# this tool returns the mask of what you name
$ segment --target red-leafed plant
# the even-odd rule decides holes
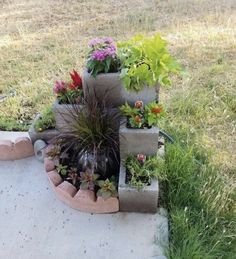
[[[54,93],[60,104],[74,104],[81,103],[82,98],[83,96],[83,92],[82,79],[80,75],[79,75],[77,71],[73,70],[74,71],[70,73],[71,81],[72,82],[56,81],[53,89]]]

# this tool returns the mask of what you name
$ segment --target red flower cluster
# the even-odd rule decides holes
[[[54,89],[53,89],[55,94],[57,95],[61,94],[65,94],[67,90],[74,90],[81,89],[82,91],[82,79],[80,75],[79,75],[77,71],[73,70],[70,74],[72,81],[73,82],[68,83],[61,81],[56,81],[55,86],[54,84]]]
[[[158,107],[153,107],[151,110],[152,113],[157,114],[161,113],[163,110],[164,109],[160,106],[156,106]]]
[[[80,76],[77,72],[78,71],[73,70],[73,73],[70,73],[71,78],[72,80],[72,84],[71,82],[68,86],[69,89],[74,90],[78,88],[82,88],[82,78]]]

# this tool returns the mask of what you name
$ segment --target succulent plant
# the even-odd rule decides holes
[[[106,181],[102,180],[98,181],[98,185],[100,188],[97,193],[97,195],[102,197],[105,200],[111,197],[117,197],[118,195],[116,186],[114,182],[109,180],[109,179],[104,180]]]

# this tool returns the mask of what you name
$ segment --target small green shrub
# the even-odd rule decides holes
[[[118,56],[121,61],[121,79],[123,80],[125,87],[128,91],[133,91],[138,92],[142,90],[145,84],[149,87],[155,87],[157,82],[164,86],[171,84],[170,73],[177,73],[181,71],[180,65],[176,61],[170,54],[167,48],[167,42],[157,33],[154,37],[147,38],[141,35],[135,37],[128,41],[118,43]]]
[[[164,114],[164,111],[162,105],[158,104],[155,102],[151,102],[144,106],[142,101],[136,101],[134,107],[132,107],[126,103],[120,107],[120,109],[123,115],[127,116],[128,121],[127,126],[131,128],[143,128],[148,127],[157,126],[158,122],[159,122],[160,118],[162,118]]]
[[[107,179],[104,181],[105,180],[100,180],[98,181],[98,185],[100,188],[97,193],[97,195],[102,197],[105,200],[111,197],[117,197],[118,195],[116,185],[114,181]]]
[[[158,178],[161,180],[167,179],[166,178],[164,167],[164,161],[161,157],[157,156],[154,156],[146,158],[146,156],[142,154],[138,154],[137,156],[131,155],[128,156],[125,162],[126,167],[127,171],[127,183],[131,186],[140,189],[147,185],[151,184],[152,179],[154,179]]]
[[[56,123],[53,111],[52,111],[51,107],[49,107],[45,109],[40,117],[35,123],[35,129],[37,132],[41,132],[48,129],[55,128],[56,124]]]

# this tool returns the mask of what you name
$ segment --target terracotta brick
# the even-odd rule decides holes
[[[49,180],[52,185],[53,186],[55,187],[62,183],[63,181],[61,177],[57,172],[58,171],[53,170],[55,171],[51,171],[47,173]]]
[[[14,153],[15,159],[19,159],[28,157],[33,155],[34,153],[33,146],[30,139],[26,137],[20,137],[15,140]]]
[[[77,190],[72,184],[67,181],[62,182],[60,185],[57,186],[56,191],[57,192],[61,194],[66,197],[70,198],[74,197],[77,191]]]
[[[96,209],[95,213],[110,213],[119,211],[119,203],[118,198],[114,197],[109,198],[106,200],[105,201],[102,197],[98,197],[97,200],[96,205]]]
[[[54,147],[54,145],[53,144],[49,144],[46,148],[46,152],[45,152],[47,156],[47,153],[51,151]]]
[[[55,168],[55,164],[54,160],[52,160],[46,157],[45,159],[44,157],[44,167],[46,172],[49,172],[54,170]]]
[[[13,152],[14,148],[14,144],[9,140],[0,140],[0,160],[10,160],[14,159],[14,154]]]

